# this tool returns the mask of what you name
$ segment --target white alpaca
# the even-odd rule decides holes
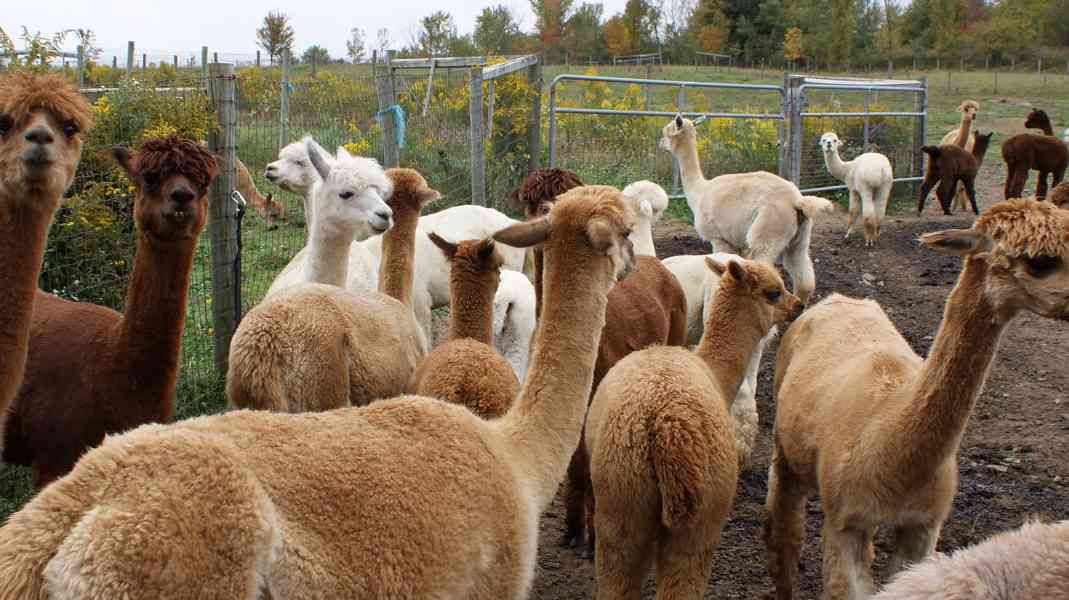
[[[624,197],[636,201],[634,208],[638,217],[635,227],[630,237],[636,255],[656,256],[652,233],[652,228],[661,218],[669,203],[668,195],[662,187],[651,181],[643,180],[632,183],[622,190]]]
[[[834,132],[826,132],[821,138],[819,144],[822,150],[827,168],[830,174],[846,184],[849,195],[849,210],[848,227],[844,239],[848,238],[852,232],[859,213],[861,214],[867,247],[879,239],[881,224],[884,218],[893,183],[893,171],[889,160],[882,154],[871,152],[861,154],[852,161],[842,161],[838,148],[844,144]]]
[[[524,382],[528,364],[529,349],[536,325],[534,285],[523,273],[511,270],[501,270],[499,285],[493,301],[493,347],[512,367],[520,384]]]
[[[947,555],[936,555],[898,574],[873,600],[994,600],[1056,598],[1064,597],[1069,582],[1069,519],[1052,524],[1026,523],[1019,529],[998,534],[979,544]]]
[[[319,181],[319,175],[312,166],[308,156],[305,141],[296,141],[287,145],[279,151],[278,160],[268,164],[263,175],[268,181],[286,191],[300,195],[304,206],[306,223],[311,230],[312,212],[313,208],[310,201],[310,195],[313,185]],[[371,231],[365,228],[358,231],[356,239],[365,239],[371,235]],[[319,154],[329,161],[333,160],[329,154],[322,150]],[[316,144],[317,151],[323,149]]]
[[[724,253],[715,253],[707,255],[680,255],[664,259],[662,263],[678,280],[685,294],[687,303],[687,346],[694,347],[699,343],[704,332],[704,327],[720,284],[721,276],[706,266],[706,257],[711,258],[721,264],[726,264],[731,260],[742,260],[740,256]],[[730,410],[734,426],[736,447],[738,452],[740,468],[746,469],[750,466],[752,453],[758,430],[758,414],[756,406],[756,396],[757,376],[764,349],[769,341],[776,336],[778,329],[774,326],[768,335],[757,345]]]
[[[684,191],[695,220],[694,225],[701,238],[712,243],[714,251],[736,254],[752,260],[774,263],[782,258],[784,268],[791,275],[795,294],[806,303],[815,289],[815,280],[809,246],[813,220],[820,212],[833,210],[833,205],[825,199],[802,195],[792,183],[771,173],[761,172],[722,175],[707,181],[703,176],[696,148],[696,132],[693,122],[678,115],[662,129],[660,147],[673,153],[680,167]]]

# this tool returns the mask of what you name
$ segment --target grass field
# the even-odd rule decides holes
[[[1032,107],[1044,108],[1053,119],[1059,137],[1069,122],[1069,76],[1062,74],[1009,73],[937,71],[920,73],[896,72],[895,78],[929,78],[929,111],[926,141],[933,144],[958,123],[956,108],[962,99],[975,99],[982,105],[976,128],[997,132],[984,168],[1002,168],[997,146],[1009,136],[1023,131],[1024,117]],[[271,191],[284,202],[290,220],[275,231],[266,230],[261,220],[251,212],[243,221],[242,286],[243,306],[247,311],[261,299],[274,276],[305,243],[305,227],[299,198],[271,187],[262,177],[263,168],[276,156],[279,133],[277,114],[241,114],[238,135],[239,157],[247,164],[262,192]],[[585,141],[583,131],[596,131],[613,126],[606,117],[563,116],[559,164],[577,170],[587,181],[622,185],[638,179],[654,179],[671,187],[671,157],[655,148],[664,118],[633,119],[629,129],[612,138],[612,143]],[[217,411],[223,406],[222,385],[212,366],[210,252],[206,234],[202,239],[193,273],[183,355],[183,370],[177,393],[176,419]],[[467,131],[463,124],[448,123],[434,106],[427,117],[409,115],[412,140],[402,152],[402,163],[425,171],[431,184],[446,193],[436,209],[467,201],[470,190],[468,179]],[[783,84],[782,72],[683,66],[654,67],[649,76],[656,79],[706,82]],[[726,112],[779,112],[779,94],[719,91],[687,93],[687,106]],[[758,168],[776,171],[774,137],[769,148],[747,148],[730,158],[714,153],[703,157],[707,175]],[[319,114],[307,109],[291,122],[290,139],[309,132],[328,146],[346,142],[346,123],[334,113]],[[0,470],[0,520],[31,496],[27,469],[3,466]],[[656,110],[676,110],[676,87],[652,87],[649,106]],[[591,87],[587,84],[566,83],[558,89],[558,101],[582,106]],[[599,75],[638,78],[646,77],[645,67],[596,67]],[[372,82],[367,66],[334,66],[329,69],[338,75]],[[583,74],[588,67],[552,66],[544,71],[545,84],[562,73]],[[493,191],[489,199],[495,207],[507,209],[502,190],[509,189],[505,182],[489,181]],[[668,217],[690,221],[690,212],[682,200],[673,200]],[[370,120],[377,106],[351,106],[344,109],[355,118]],[[592,129],[568,133],[565,123],[593,120]],[[463,87],[465,74],[460,71],[445,76],[451,89]],[[637,94],[624,86],[609,86],[612,98]],[[736,132],[752,135],[756,120],[736,124]],[[405,76],[403,86],[412,86],[426,75],[415,71]],[[883,98],[883,102],[904,104],[907,100]],[[823,163],[809,166],[822,175]],[[490,162],[504,160],[500,155],[493,155]],[[371,147],[370,154],[380,154],[379,147]],[[901,198],[912,198],[909,189]],[[813,102],[829,99],[814,97]]]

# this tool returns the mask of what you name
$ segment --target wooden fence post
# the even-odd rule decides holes
[[[202,76],[206,86],[209,77],[208,54],[208,46],[202,46],[201,51],[201,56]]]
[[[134,58],[134,42],[129,40],[127,49],[127,53],[126,72],[128,76],[132,74]]]
[[[260,50],[256,50],[256,67],[259,68],[261,67],[261,54]]]
[[[219,174],[211,185],[209,221],[212,261],[212,302],[214,337],[214,364],[219,378],[224,379],[227,372],[230,341],[240,318],[240,278],[236,277],[233,268],[238,256],[236,209],[232,196],[235,187],[236,111],[235,82],[233,65],[216,63],[210,66],[210,92],[219,126],[209,133],[209,148],[220,160]]]
[[[472,204],[486,206],[485,189],[485,141],[483,125],[483,91],[482,87],[483,81],[482,66],[475,66],[470,69],[470,99],[469,103],[471,172]]]
[[[290,94],[289,67],[289,52],[284,50],[281,57],[281,66],[282,72],[280,88],[280,117],[279,140],[279,151],[289,143],[289,99]]]
[[[386,50],[385,56],[379,55],[375,70],[376,88],[379,111],[378,115],[381,123],[384,151],[384,165],[388,168],[399,166],[399,148],[396,137],[394,117],[390,108],[396,104],[393,70],[391,62],[393,50]]]
[[[81,45],[77,45],[77,81],[79,88],[85,87],[85,62],[84,47]]]
[[[538,61],[528,69],[527,78],[528,83],[533,89],[533,94],[530,113],[528,119],[528,149],[530,154],[528,168],[529,173],[541,167],[541,116],[543,77],[543,68],[544,54],[538,56]]]
[[[142,71],[145,71],[147,68],[147,54],[143,52],[142,57]]]

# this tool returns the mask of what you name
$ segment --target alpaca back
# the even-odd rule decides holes
[[[407,388],[407,393],[430,397],[464,406],[483,419],[498,418],[506,413],[519,393],[520,385],[512,366],[490,346],[469,338],[462,338],[447,341],[433,350],[414,372]]]

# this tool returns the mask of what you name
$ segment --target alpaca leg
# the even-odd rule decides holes
[[[874,205],[875,213],[875,240],[878,240],[881,234],[882,223],[886,216],[886,212],[892,188],[892,184],[888,184],[879,188],[876,192]]]
[[[722,527],[728,516],[726,509],[722,515],[717,515],[711,519],[710,527],[695,526],[662,532],[657,552],[656,567],[656,600],[688,600],[702,597],[708,584],[713,565],[713,558],[720,541]]]
[[[848,190],[849,200],[848,225],[844,240],[849,238],[855,226],[861,207],[861,202],[859,194],[856,190]]]
[[[824,584],[823,600],[865,600],[875,592],[870,567],[873,541],[871,531],[848,528],[840,529],[829,523],[827,515],[823,532],[824,548],[823,574]]]
[[[561,545],[573,548],[578,548],[584,545],[584,537],[586,496],[590,481],[589,460],[585,446],[585,441],[581,439],[578,448],[574,454],[568,468],[565,498],[565,535]]]
[[[945,216],[950,215],[950,211],[953,192],[957,183],[957,179],[950,177],[944,177],[940,182],[936,191],[936,195]]]
[[[958,184],[955,189],[954,200],[952,204],[955,211],[962,210],[966,210],[967,206],[967,199],[964,187],[962,184]]]
[[[974,180],[971,179],[964,182],[965,191],[972,208],[974,214],[978,215],[979,213],[976,198],[976,194],[974,184]]]
[[[936,180],[926,177],[922,184],[918,201],[917,212],[918,216],[922,214],[926,200],[933,187],[935,186]]]
[[[722,253],[735,254],[742,257],[743,253],[739,248],[722,238],[714,238],[711,242],[713,253]]]
[[[1045,198],[1047,194],[1047,178],[1048,172],[1040,171],[1039,170],[1035,197],[1041,200]]]
[[[939,526],[919,525],[894,527],[892,534],[894,549],[890,564],[890,572],[893,574],[925,559],[934,553],[940,530]]]
[[[866,188],[861,192],[862,210],[862,217],[864,232],[866,246],[870,246],[874,243],[876,235],[876,220],[875,197],[875,191],[870,188]]]
[[[797,586],[799,560],[805,537],[805,506],[807,495],[802,483],[794,477],[777,449],[774,453],[769,471],[768,486],[765,509],[764,537],[768,570],[775,587],[777,600],[792,600]]]
[[[815,290],[815,275],[812,261],[809,252],[809,234],[805,232],[804,237],[800,235],[785,252],[782,265],[791,277],[794,293],[804,304],[808,304]],[[812,222],[807,220],[801,227],[812,228]]]
[[[659,524],[655,519],[659,514],[657,498],[647,498],[642,489],[637,494],[625,494],[618,491],[603,496],[602,509],[594,516],[597,531],[595,571],[597,583],[596,600],[639,600],[643,583],[652,565]],[[653,515],[653,519],[643,518]]]

